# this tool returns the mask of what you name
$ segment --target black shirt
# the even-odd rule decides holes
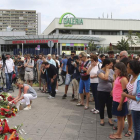
[[[49,68],[47,68],[47,75],[50,77],[48,78],[53,78],[53,76],[57,74],[57,68],[53,65],[51,63]]]
[[[74,73],[74,69],[75,67],[70,63],[74,62],[74,59],[70,58],[69,58],[67,62],[68,70],[68,74],[70,74],[70,75]]]

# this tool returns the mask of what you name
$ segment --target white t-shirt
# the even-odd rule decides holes
[[[92,76],[97,75],[97,71],[100,69],[101,69],[102,64],[98,62],[96,66],[92,68],[90,72],[90,76]],[[98,77],[95,78],[91,79],[90,78],[90,83],[99,83]],[[90,66],[91,68],[91,65]]]
[[[11,59],[7,59],[5,62],[6,64],[5,69],[5,73],[9,73],[13,72],[13,68],[14,64],[13,60],[10,58]],[[7,72],[7,70],[8,70],[8,71]]]
[[[59,67],[60,65],[60,64],[59,60],[56,60],[58,64]]]

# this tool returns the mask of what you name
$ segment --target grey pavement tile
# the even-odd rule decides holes
[[[62,134],[56,134],[52,132],[51,133],[47,133],[49,134],[43,136],[41,140],[59,140],[59,139],[61,135]]]
[[[97,135],[97,140],[110,140],[109,135],[108,136],[106,135],[107,136],[103,135]]]
[[[34,135],[38,135],[43,136],[47,130],[47,128],[37,127],[35,127],[31,129],[28,133],[29,134]]]
[[[87,137],[91,137],[96,138],[96,131],[86,130],[80,130],[80,132],[79,136],[80,136],[83,137],[81,136]]]
[[[108,136],[108,135],[113,133],[113,132],[112,128],[108,128],[103,126],[101,129],[101,127],[97,127],[97,135],[103,135]]]
[[[96,140],[96,138],[90,137],[79,136],[78,139],[79,140]]]
[[[96,125],[97,125],[95,121],[94,123],[90,124],[82,124],[81,126],[81,130],[85,130],[96,131]]]
[[[58,133],[58,134],[62,133],[65,127],[65,125],[61,124],[52,125],[54,124],[50,125],[50,126],[47,130],[45,134],[46,135],[52,132],[54,133]]]
[[[28,135],[22,135],[22,137],[26,140],[41,140],[42,138],[42,136],[34,135],[26,134]]]

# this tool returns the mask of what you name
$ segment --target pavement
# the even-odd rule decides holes
[[[62,100],[62,96],[64,93],[64,85],[59,87],[59,90],[57,94],[55,99],[47,99],[48,95],[40,92],[41,91],[37,91],[37,86],[35,89],[38,95],[37,99],[33,100],[32,109],[28,111],[24,111],[24,110],[19,111],[16,117],[10,118],[8,123],[11,128],[17,126],[15,125],[23,124],[23,125],[22,129],[27,133],[20,135],[26,140],[109,140],[109,137],[108,139],[109,134],[115,133],[115,131],[113,131],[111,126],[110,125],[109,127],[106,110],[105,113],[105,126],[100,126],[100,119],[99,114],[95,115],[89,111],[94,107],[94,102],[90,102],[90,109],[88,110],[84,110],[84,107],[78,107],[76,106],[76,102],[71,102],[72,89],[70,85],[67,99]],[[123,132],[123,136],[123,137],[122,140],[132,140],[132,137],[126,138],[124,135],[126,133],[127,129],[127,123]],[[15,96],[18,94],[18,90],[16,89],[15,88],[15,92],[10,93]],[[113,120],[115,119],[114,117]]]

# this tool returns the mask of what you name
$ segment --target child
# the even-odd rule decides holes
[[[41,68],[41,81],[43,85],[43,89],[42,92],[45,93],[46,91],[46,70],[43,65]]]
[[[117,75],[115,82],[114,80],[113,95],[113,105],[112,114],[116,116],[117,116],[118,122],[118,128],[117,133],[113,134],[108,137],[111,139],[121,139],[122,137],[122,133],[124,125],[124,118],[128,113],[127,102],[127,98],[124,98],[123,104],[122,106],[122,110],[120,111],[118,111],[118,107],[121,100],[121,94],[122,94],[124,89],[126,89],[126,86],[128,82],[127,77],[127,73],[125,64],[121,62],[119,62],[115,64],[115,75]]]

